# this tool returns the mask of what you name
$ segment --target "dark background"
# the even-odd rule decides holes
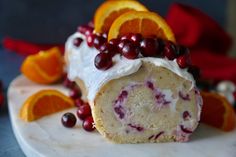
[[[36,0],[0,0],[0,39],[5,36],[10,36],[15,38],[22,39],[39,43],[63,43],[69,35],[76,31],[77,26],[81,24],[86,23],[92,19],[96,8],[104,0]],[[179,2],[192,5],[200,9],[216,20],[223,28],[226,24],[226,12],[227,0],[179,0],[175,1],[171,0],[141,0],[142,3],[146,5],[149,9],[157,12],[163,16],[165,16],[167,12],[170,5],[174,2]]]

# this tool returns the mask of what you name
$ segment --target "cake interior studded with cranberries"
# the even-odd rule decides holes
[[[97,95],[94,103],[93,112],[94,119],[99,132],[109,139],[118,143],[158,142],[169,141],[178,141],[182,142],[188,140],[189,136],[197,126],[198,122],[198,118],[199,106],[196,104],[199,94],[193,87],[191,90],[191,82],[180,77],[174,73],[162,67],[157,67],[151,63],[145,62],[137,72],[128,76],[113,80],[104,85]]]

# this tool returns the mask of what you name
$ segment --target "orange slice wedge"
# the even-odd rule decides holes
[[[157,14],[152,12],[136,11],[131,11],[126,13],[125,13],[118,17],[113,23],[109,31],[108,36],[108,40],[110,40],[114,38],[117,38],[130,33],[139,33],[143,35],[145,37],[154,36],[174,42],[175,42],[174,34],[168,25],[162,17]]]
[[[201,117],[201,122],[205,123],[212,126],[220,129],[224,131],[230,131],[234,129],[236,125],[236,118],[234,110],[232,106],[227,100],[226,98],[216,93],[208,92],[201,92],[201,93],[203,100],[203,105]]]
[[[20,110],[20,114],[19,115],[22,120],[29,122],[36,120],[44,116],[49,115],[56,112],[72,107],[74,107],[74,103],[73,100],[60,92],[56,90],[42,90],[34,94],[27,99],[23,105]]]
[[[109,0],[111,1],[106,1],[98,7],[98,8],[95,13],[94,19],[95,31],[97,33],[104,33],[105,31],[107,34],[114,20],[122,14],[132,10],[141,11],[147,11],[147,8],[137,1],[133,0]]]
[[[28,56],[24,61],[21,67],[21,72],[29,79],[37,83],[44,84],[48,84],[53,83],[61,78],[63,73],[63,57],[60,51],[57,47],[55,47],[46,51],[41,51],[38,53],[37,54]]]

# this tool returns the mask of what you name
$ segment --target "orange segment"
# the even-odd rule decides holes
[[[24,61],[21,67],[21,72],[29,79],[37,83],[45,84],[49,84],[54,82],[61,78],[61,77],[63,73],[63,58],[60,51],[57,47],[45,51],[41,51],[37,54],[28,56]]]
[[[203,105],[201,117],[201,122],[202,122],[220,129],[224,131],[230,131],[234,129],[236,124],[236,118],[233,107],[232,106],[227,100],[226,98],[216,93],[205,92],[201,92],[201,93],[203,100]]]
[[[44,116],[49,115],[56,112],[69,108],[74,106],[74,103],[72,99],[66,96],[60,92],[56,90],[43,90],[34,94],[27,99],[21,108],[20,113],[19,115],[21,119],[28,122],[36,120]]]
[[[173,35],[172,31],[168,25],[162,17],[157,14],[152,12],[136,11],[132,11],[125,13],[118,17],[113,23],[109,31],[108,37],[108,41],[114,38],[117,38],[130,33],[139,33],[143,35],[145,37],[155,36],[164,39],[169,40],[175,42],[174,33]]]
[[[98,33],[108,32],[110,28],[110,27],[115,19],[124,13],[128,12],[129,11],[147,11],[147,8],[137,1],[133,0],[109,0],[111,1],[106,1],[97,8],[99,9],[96,10],[94,18],[95,32]]]

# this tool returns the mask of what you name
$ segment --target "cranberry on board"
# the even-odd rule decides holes
[[[72,99],[76,99],[81,97],[82,95],[82,94],[78,86],[75,86],[74,88],[70,90],[69,95]]]
[[[80,98],[76,98],[78,99],[75,99],[75,105],[76,107],[80,107],[80,106],[84,105],[84,101]]]
[[[86,117],[91,116],[91,109],[89,105],[90,104],[85,103],[84,105],[80,106],[77,110],[77,114],[78,118],[81,118],[79,119],[84,120]]]
[[[112,57],[111,55],[107,53],[102,52],[100,53],[95,57],[94,64],[97,69],[101,70],[105,70],[109,69],[112,65],[113,64],[112,61]]]
[[[71,128],[75,126],[77,120],[76,119],[75,115],[73,113],[67,112],[69,113],[66,113],[62,116],[61,121],[63,125],[64,126],[68,128]]]
[[[83,122],[82,125],[85,130],[90,132],[94,130],[95,130],[94,121],[92,117],[93,116],[91,116],[87,117]]]
[[[69,77],[65,77],[64,82],[63,80],[63,85],[68,88],[71,89],[73,89],[76,85],[77,84],[73,81],[71,81],[67,78]]]

